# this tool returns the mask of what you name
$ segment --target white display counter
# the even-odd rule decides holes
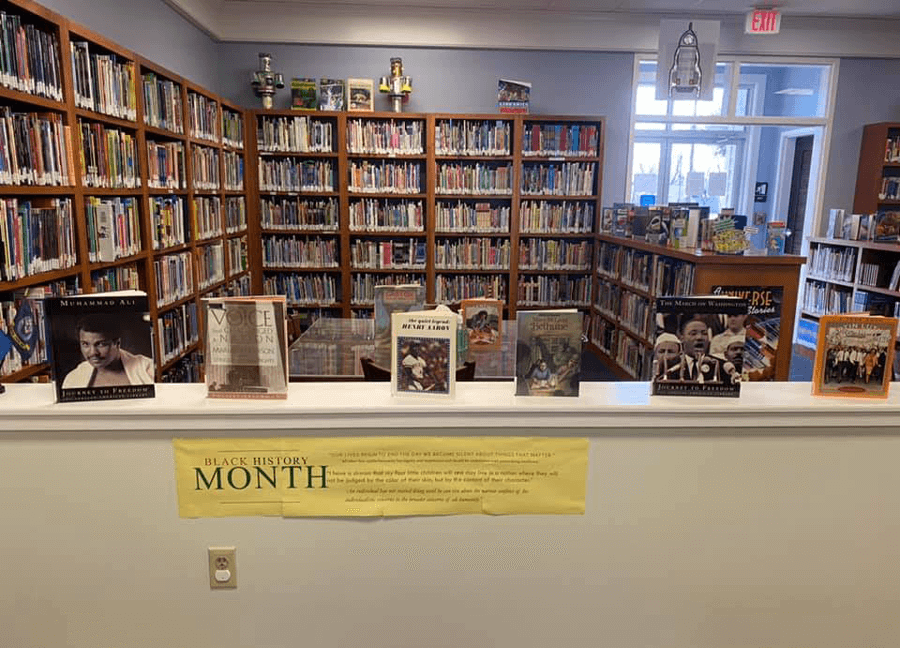
[[[289,646],[414,648],[444,646],[631,648],[899,646],[900,633],[900,390],[886,402],[811,398],[808,383],[744,384],[741,399],[651,397],[646,383],[584,383],[580,399],[515,399],[511,383],[459,383],[456,401],[392,400],[387,383],[292,384],[288,401],[207,401],[202,385],[159,385],[155,400],[57,404],[50,385],[10,385],[0,399],[0,558],[0,646],[30,647]],[[451,516],[375,520],[251,518],[187,519],[178,518],[172,438],[393,435],[571,435],[591,438],[585,516]],[[206,548],[236,546],[240,586],[234,591],[209,591]]]

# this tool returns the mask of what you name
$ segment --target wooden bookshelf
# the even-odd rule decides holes
[[[188,339],[182,348],[163,353],[162,319],[183,306],[199,312],[200,297],[226,290],[249,293],[252,263],[241,262],[241,267],[229,267],[229,239],[245,238],[247,255],[252,250],[248,237],[246,164],[229,175],[235,181],[228,187],[224,186],[226,153],[231,161],[239,161],[245,154],[241,137],[222,141],[223,119],[227,117],[246,136],[246,111],[90,30],[29,0],[4,0],[5,10],[50,31],[58,39],[63,102],[8,87],[0,87],[0,104],[8,106],[15,112],[58,113],[69,130],[67,143],[73,177],[71,186],[36,186],[0,185],[0,197],[31,201],[34,206],[49,206],[52,199],[70,199],[74,221],[76,261],[71,267],[41,273],[12,281],[0,281],[0,302],[14,303],[28,289],[58,282],[68,282],[68,290],[89,293],[104,289],[139,289],[147,292],[153,325],[158,380],[173,379],[165,373],[202,346],[199,340]],[[114,63],[132,71],[134,114],[119,109],[93,109],[75,103],[76,82],[70,43],[87,43],[87,53],[114,57]],[[82,146],[81,124],[136,140],[132,162],[136,171],[134,187],[116,181],[108,186],[90,186],[81,164]],[[111,260],[91,260],[91,230],[87,205],[88,199],[119,200],[136,214],[136,226],[130,233],[140,244]],[[182,144],[184,181],[178,188],[152,188],[149,181],[148,141]],[[180,92],[181,104],[170,115],[181,120],[182,129],[153,125],[144,118],[151,107],[146,104],[144,76],[152,74]],[[169,197],[182,203],[185,224],[184,240],[155,250],[150,200]],[[154,270],[156,262],[176,253],[186,253],[191,259],[191,289],[186,295],[167,301],[161,299]],[[190,150],[197,144],[209,148],[217,157],[218,185],[201,191],[196,188]],[[215,138],[195,137],[191,129],[188,92],[201,96],[215,107],[208,112]],[[199,264],[210,245],[221,245],[224,250],[222,275],[205,288],[200,288]],[[194,199],[217,201],[219,226],[207,230],[201,240],[194,212]],[[236,226],[226,227],[225,200],[244,200],[244,217]],[[47,371],[46,363],[26,366],[0,379],[4,381],[24,380]],[[193,316],[199,333],[199,313]]]
[[[900,150],[900,122],[882,122],[866,125],[863,132],[853,207],[854,213],[861,214],[875,213],[884,209],[891,210],[900,205],[900,184],[894,192],[885,192],[885,179],[894,179],[900,183],[900,154],[889,155],[888,146],[889,139],[897,142]]]

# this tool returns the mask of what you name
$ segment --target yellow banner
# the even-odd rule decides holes
[[[332,517],[467,514],[579,514],[584,513],[588,448],[587,438],[467,437],[405,437],[299,438],[263,439],[178,439],[174,440],[179,507],[181,517],[210,517],[271,515]]]

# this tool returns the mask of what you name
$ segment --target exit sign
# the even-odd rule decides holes
[[[750,34],[778,34],[780,30],[781,15],[779,9],[755,9],[747,14],[745,26],[745,33]]]

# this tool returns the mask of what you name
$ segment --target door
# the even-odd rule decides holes
[[[790,254],[800,254],[802,245],[802,234],[804,230],[805,212],[812,159],[814,138],[812,134],[797,138],[795,147],[786,226],[791,235],[786,242],[785,253]]]

